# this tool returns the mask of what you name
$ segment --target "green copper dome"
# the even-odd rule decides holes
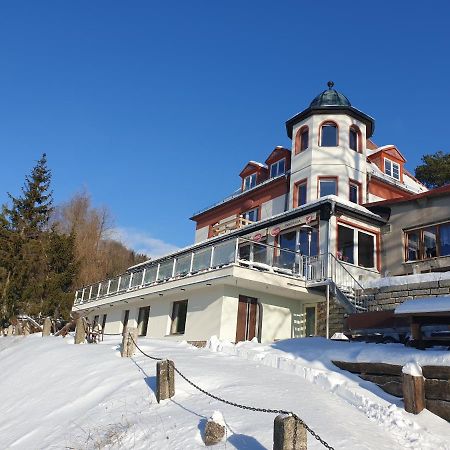
[[[351,104],[347,97],[337,91],[333,89],[334,83],[331,81],[329,81],[328,84],[329,89],[324,91],[316,97],[313,100],[310,105],[310,108],[320,108],[330,106],[338,106],[343,107],[347,106],[348,108]]]

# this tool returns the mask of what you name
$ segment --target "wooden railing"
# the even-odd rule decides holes
[[[212,233],[213,237],[221,235],[234,230],[242,228],[247,225],[254,223],[254,222],[247,219],[241,216],[236,217],[223,222],[216,224],[212,226]]]

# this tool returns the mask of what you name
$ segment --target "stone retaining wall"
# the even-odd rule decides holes
[[[369,308],[369,311],[392,310],[405,301],[417,298],[429,297],[431,298],[444,295],[450,295],[450,279],[436,281],[429,281],[418,283],[411,283],[403,285],[384,286],[377,288],[369,288],[364,290],[364,296],[366,297]]]

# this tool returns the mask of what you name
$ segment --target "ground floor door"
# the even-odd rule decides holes
[[[316,325],[316,306],[306,306],[305,309],[305,336],[313,336],[317,334]]]
[[[253,339],[256,335],[257,325],[257,300],[256,298],[240,295],[239,298],[237,318],[236,338],[236,342],[244,341]]]
[[[147,334],[148,322],[149,320],[150,306],[145,306],[147,307],[143,307],[139,308],[138,321],[138,335],[141,336],[146,336]]]

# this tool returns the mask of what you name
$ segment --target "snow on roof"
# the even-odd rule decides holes
[[[450,312],[450,296],[437,296],[439,297],[417,298],[419,299],[408,300],[398,306],[395,310],[395,314],[416,314],[421,313],[444,312]]]
[[[405,286],[409,284],[413,284],[433,281],[437,281],[446,280],[450,279],[450,271],[446,272],[440,272],[417,274],[400,276],[386,277],[380,278],[378,279],[365,281],[363,284],[365,289],[372,288],[377,288],[391,286]]]
[[[251,160],[251,161],[248,162],[248,164],[252,164],[263,168],[267,168],[267,165],[256,161]]]
[[[416,182],[410,177],[405,173],[403,177],[404,182],[403,183],[386,174],[382,171],[380,169],[375,163],[369,161],[370,169],[369,169],[374,176],[382,179],[390,184],[394,185],[403,189],[405,189],[414,193],[418,193],[426,191],[426,188]]]

